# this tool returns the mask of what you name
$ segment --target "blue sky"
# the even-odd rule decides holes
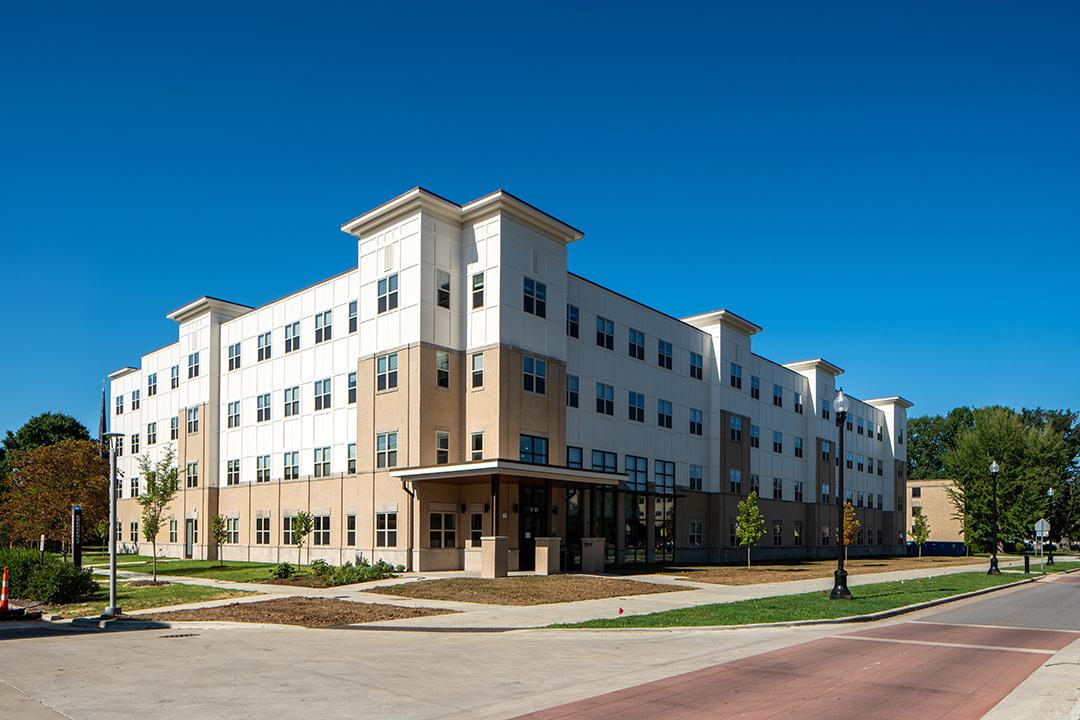
[[[96,432],[102,379],[177,337],[167,313],[205,294],[257,306],[343,271],[356,263],[355,243],[338,229],[342,223],[419,184],[460,204],[502,188],[584,231],[586,239],[571,246],[572,271],[680,318],[724,307],[762,326],[755,351],[780,363],[821,356],[847,370],[840,382],[856,398],[900,394],[915,403],[912,414],[943,413],[960,404],[1080,408],[1075,278],[1080,261],[1080,42],[1080,4],[1074,2],[346,3],[8,3],[0,16],[0,133],[4,147],[0,168],[0,290],[6,325],[0,358],[0,433],[45,410],[71,413]]]

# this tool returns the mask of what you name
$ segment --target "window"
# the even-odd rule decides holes
[[[348,373],[348,404],[356,404],[357,375],[356,372]]]
[[[821,503],[828,504],[831,500],[829,494],[830,486],[827,484],[823,484],[821,487]]]
[[[794,454],[796,458],[803,458],[803,442],[802,438],[795,437],[794,440]]]
[[[845,494],[846,496],[845,500],[848,505],[853,503],[853,490],[846,490]]]
[[[879,459],[878,461],[877,459],[877,475],[879,476],[883,476],[883,461]]]
[[[437,431],[436,444],[436,464],[448,464],[449,460],[449,433],[444,431]]]
[[[742,494],[741,479],[741,470],[731,469],[729,471],[729,492],[735,494]]]
[[[140,407],[140,390],[132,390],[131,409],[134,410],[138,410]]]
[[[689,430],[690,434],[701,436],[703,433],[703,415],[702,411],[690,408],[689,413]],[[740,440],[741,438],[741,428],[740,430]]]
[[[226,544],[239,544],[239,518],[226,518]]]
[[[196,460],[195,462],[187,463],[186,468],[186,487],[191,488],[198,487],[198,463]]]
[[[699,380],[703,380],[703,359],[701,355],[691,352],[690,355],[690,377]]]
[[[356,515],[346,515],[346,546],[352,547],[356,545]]]
[[[696,465],[689,465],[689,488],[692,490],[702,490],[702,484],[703,470],[702,466]]]
[[[864,492],[860,491],[857,494],[857,507],[861,508],[864,507]]]
[[[314,477],[330,477],[330,447],[314,448]]]
[[[822,402],[822,416],[824,420],[830,420],[830,401],[823,399]]]
[[[596,411],[599,413],[614,416],[613,405],[613,397],[614,387],[606,385],[597,382],[596,387]]]
[[[575,338],[579,338],[579,320],[580,312],[578,307],[570,305],[567,305],[567,335]]]
[[[138,521],[130,521],[130,542],[138,542]]]
[[[377,468],[397,467],[397,432],[386,433],[378,434],[376,438],[376,464]]]
[[[877,430],[877,439],[878,441],[882,441],[882,434],[883,426],[879,424]]]
[[[270,482],[270,455],[256,456],[256,483]],[[287,466],[287,460],[289,453],[285,453],[286,459],[286,468]]]
[[[596,342],[597,346],[613,351],[614,344],[613,329],[613,322],[597,315],[597,321]]]
[[[866,434],[868,438],[873,439],[874,431],[874,423],[868,419],[866,424],[867,428]]]
[[[783,482],[781,478],[774,478],[773,483],[773,499],[779,500],[783,500]]]
[[[822,461],[828,463],[831,459],[831,450],[830,443],[826,441],[822,441]]]
[[[284,416],[289,417],[299,415],[299,406],[300,400],[299,385],[291,388],[286,388],[284,392],[285,401],[284,406]]]
[[[170,420],[170,440],[178,440],[178,427],[179,417],[172,417]]]
[[[828,546],[830,537],[830,527],[827,525],[822,525],[822,546]]]
[[[358,327],[357,311],[358,307],[357,301],[350,301],[348,308],[348,331],[350,334],[356,332]]]
[[[700,518],[702,516],[691,516],[689,523],[689,537],[688,539],[690,547],[701,547],[703,534],[702,528],[703,524]]]
[[[287,451],[283,453],[283,476],[285,480],[295,479],[299,479],[299,451]],[[267,461],[265,466],[269,467],[269,456],[265,456]],[[267,478],[270,476],[267,473]]]
[[[267,393],[257,396],[257,422],[262,422],[271,420],[270,393]]]
[[[135,498],[139,497],[140,493],[140,485],[138,476],[131,479],[131,497]]]
[[[782,546],[783,542],[783,530],[782,521],[778,520],[774,520],[773,527],[773,546]]]
[[[759,475],[751,474],[750,479],[750,488],[751,492],[757,493],[760,498],[760,482]]]
[[[570,376],[566,376],[567,388],[567,407],[579,407],[579,378],[575,376]]]
[[[471,460],[475,461],[483,459],[483,435],[482,431],[477,433],[472,433],[470,442]]]
[[[285,329],[285,353],[293,352],[300,348],[300,324],[298,321],[290,324],[286,324]]]
[[[645,356],[644,339],[644,334],[632,328],[628,332],[628,356],[643,361]]]
[[[398,308],[398,275],[394,274],[379,280],[377,286],[377,311],[379,314]]]
[[[570,468],[583,469],[583,449],[579,447],[567,447],[567,466]]]
[[[474,389],[483,387],[484,356],[483,353],[474,353],[471,358],[471,387]]]
[[[876,509],[879,510],[883,510],[883,495],[878,493],[877,498],[877,505]],[[879,539],[879,543],[880,545],[880,541]]]
[[[863,418],[857,418],[857,432],[860,436],[864,434],[864,422]]]
[[[239,484],[239,466],[240,462],[237,458],[236,460],[227,460],[227,485],[230,486]]]
[[[157,438],[157,427],[156,429],[157,422],[153,423],[149,423],[147,426],[147,446],[156,444]]]
[[[450,513],[432,512],[430,516],[430,548],[456,548],[456,513]]]
[[[548,461],[548,440],[545,438],[521,434],[519,439],[520,461],[524,463],[547,465]]]
[[[904,495],[897,495],[897,501],[896,505],[897,511],[902,512],[904,511]]]
[[[794,498],[796,502],[803,502],[803,482],[799,481],[794,481]]]
[[[546,318],[546,285],[536,282],[528,278],[524,278],[524,288],[523,311],[541,318]]]
[[[235,402],[229,402],[227,408],[227,427],[230,428],[239,427],[240,423],[239,417],[240,411],[239,407],[241,402],[237,401]]]
[[[187,408],[187,433],[191,434],[199,432],[199,408]]]
[[[672,343],[661,340],[658,340],[658,366],[670,370],[672,369],[672,357],[673,359]]]
[[[472,274],[472,309],[482,308],[484,304],[484,272]]]
[[[348,474],[356,474],[356,443],[349,443],[347,446],[347,470]]]
[[[847,431],[853,431],[853,416],[848,413],[846,420],[846,427]]]
[[[270,517],[256,517],[256,544],[267,545],[270,543]]]
[[[188,355],[188,378],[191,379],[199,376],[199,353],[197,352]]]
[[[376,547],[396,547],[396,538],[397,512],[385,512],[383,513],[376,513]]]
[[[853,469],[853,453],[849,451],[846,454],[846,465],[847,469]]]
[[[272,358],[271,331],[258,335],[257,340],[257,359],[259,362]],[[269,520],[267,517],[267,523]]]
[[[778,453],[782,453],[783,451],[782,433],[778,431],[774,431],[773,452]]]
[[[742,385],[742,367],[734,363],[730,363],[730,376],[729,378],[730,386],[737,389],[741,389]]]
[[[729,533],[730,531],[729,544],[733,547],[738,546],[738,538],[737,534],[738,524],[735,518],[731,518],[729,525]]]
[[[730,426],[730,438],[732,441],[741,442],[742,436],[742,418],[731,417],[729,422]]]
[[[760,399],[760,382],[759,378],[755,376],[751,376],[751,395],[752,399]]]
[[[630,391],[628,394],[628,419],[632,421],[644,422],[644,395]]]
[[[603,451],[594,450],[592,453],[592,470],[613,473],[617,473],[617,454]]]
[[[803,527],[801,521],[795,521],[794,526],[794,542],[795,546],[802,546],[803,542],[802,535]]]
[[[857,467],[858,471],[862,472],[864,468],[864,456],[860,454],[857,457],[858,462],[857,463]]]
[[[523,359],[523,388],[525,391],[534,392],[538,394],[546,394],[546,361],[526,356]]]
[[[903,444],[903,431],[901,428],[899,431],[898,429],[897,440],[898,444]]]
[[[479,512],[471,512],[470,535],[470,543],[473,548],[478,548],[482,546],[483,524],[483,513]]]
[[[147,396],[150,397],[157,395],[157,374],[153,373],[147,376],[147,382],[148,383],[147,390]]]
[[[449,388],[449,354],[445,352],[440,352],[436,351],[436,387]]]
[[[658,399],[657,403],[658,413],[658,427],[671,429],[672,425],[672,403],[670,402]]]
[[[398,360],[397,353],[388,355],[377,358],[377,391],[389,390],[397,387],[398,373]]]
[[[170,389],[174,389],[178,388],[179,382],[179,366],[177,365],[171,367]]]
[[[317,411],[331,407],[331,380],[330,378],[315,382],[315,410]]]
[[[316,314],[315,319],[315,343],[317,344],[332,339],[332,311],[328,310],[321,313]]]
[[[760,448],[760,430],[759,426],[751,425],[750,430],[750,444],[752,448]]]
[[[228,370],[231,371],[240,368],[240,343],[236,343],[228,346]]]
[[[312,545],[317,546],[330,546],[330,516],[326,515],[315,515],[313,519]]]
[[[124,410],[124,405],[123,394],[119,394],[115,399],[115,414],[119,415],[123,414]]]
[[[654,475],[655,484],[658,492],[665,490],[673,490],[675,483],[675,463],[661,460],[656,460],[654,466],[655,470]]]
[[[119,457],[123,456],[123,444],[124,438],[121,436],[116,438],[116,456]]]
[[[287,545],[292,545],[292,525],[293,517],[287,516],[283,518],[283,537],[282,544]]]
[[[773,401],[774,406],[783,407],[783,401],[782,390],[781,386],[774,384]]]
[[[131,434],[131,452],[136,455],[140,449],[140,437],[138,433]]]
[[[436,303],[438,307],[450,309],[450,275],[442,270],[436,270]]]
[[[803,414],[803,410],[802,395],[798,393],[794,393],[794,409],[795,413],[799,414]]]
[[[633,490],[639,490],[643,491],[647,488],[648,476],[647,466],[648,462],[646,458],[626,455],[624,461],[626,474],[628,475],[627,488]]]

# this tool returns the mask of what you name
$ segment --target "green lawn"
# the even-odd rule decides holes
[[[161,586],[131,587],[126,583],[118,583],[117,592],[117,602],[123,611],[129,611],[245,596],[253,594],[249,592],[202,586],[176,584]],[[98,593],[91,601],[60,606],[51,609],[48,613],[60,615],[65,618],[84,617],[95,617],[100,615],[109,604],[108,583],[102,583],[102,592]]]
[[[226,561],[223,568],[219,561],[193,560],[169,560],[159,559],[157,565],[158,575],[205,578],[237,582],[247,582],[255,580],[266,580],[270,578],[269,570],[276,564]],[[132,572],[153,573],[153,566],[150,561],[143,564],[123,565],[122,570]]]
[[[999,576],[989,576],[979,571],[940,576],[932,578],[864,585],[852,588],[853,601],[831,601],[827,591],[701,606],[649,614],[601,619],[573,624],[550,626],[558,628],[654,628],[708,626],[725,626],[838,618],[874,613],[1005,584],[1032,577],[1022,573],[1006,572]]]
[[[108,552],[84,552],[81,559],[84,566],[92,565],[95,566],[108,566],[110,561],[110,557]],[[117,554],[117,564],[143,561],[146,562],[153,560],[151,556],[132,554]]]

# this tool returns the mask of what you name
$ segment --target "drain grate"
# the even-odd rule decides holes
[[[199,636],[199,633],[187,633],[183,634],[179,634],[167,635],[159,636],[159,639],[173,638],[177,638],[194,637]]]

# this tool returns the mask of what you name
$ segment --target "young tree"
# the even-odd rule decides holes
[[[220,515],[216,515],[212,517],[211,526],[211,531],[218,549],[219,561],[219,565],[223,568],[223,559],[221,553],[221,548],[225,543],[228,537],[227,522],[225,516]]]
[[[848,547],[856,543],[858,539],[861,528],[861,524],[856,518],[855,510],[850,501],[844,503],[843,528],[844,554],[846,563]]]
[[[753,490],[747,499],[738,503],[739,513],[736,527],[738,543],[747,547],[747,564],[750,568],[750,554],[751,546],[757,544],[764,532],[765,522],[759,510],[757,502],[757,492]]]
[[[927,517],[922,513],[922,508],[917,506],[912,508],[913,518],[913,523],[911,531],[907,534],[919,545],[919,558],[921,561],[922,553],[922,549],[929,536],[930,529]]]
[[[298,569],[301,564],[301,550],[307,536],[312,532],[313,526],[313,520],[311,515],[305,511],[299,511],[292,521],[292,542],[298,547]]]
[[[175,454],[171,443],[166,448],[161,459],[152,465],[147,454],[140,456],[138,462],[144,481],[144,489],[138,500],[142,510],[142,531],[144,538],[152,544],[153,554],[153,580],[157,580],[156,572],[157,568],[156,537],[162,526],[164,511],[176,496],[179,486],[179,471],[175,464]]]

